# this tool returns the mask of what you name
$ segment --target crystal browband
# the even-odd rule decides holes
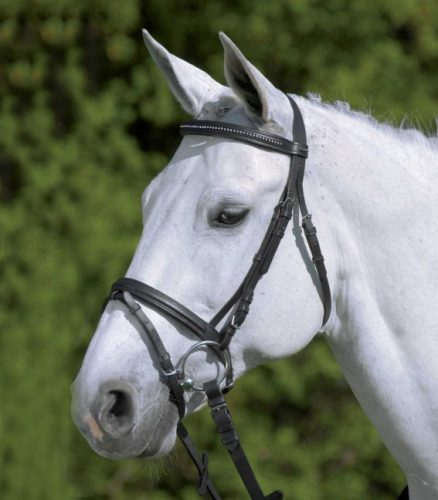
[[[291,156],[300,156],[307,159],[308,148],[307,145],[288,140],[280,136],[239,125],[231,125],[216,121],[196,120],[183,123],[180,126],[180,131],[182,135],[200,135],[220,137],[228,139],[232,139],[273,150]]]

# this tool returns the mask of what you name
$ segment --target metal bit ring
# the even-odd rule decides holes
[[[218,374],[217,381],[218,386],[226,379],[231,367],[231,359],[228,350],[221,351],[219,342],[209,340],[205,340],[197,343],[190,347],[180,360],[178,364],[180,365],[178,372],[182,387],[186,390],[191,390],[201,392],[205,391],[204,390],[203,386],[196,384],[191,378],[186,376],[185,371],[186,363],[189,356],[204,346],[215,348],[214,351],[224,367],[223,375]]]

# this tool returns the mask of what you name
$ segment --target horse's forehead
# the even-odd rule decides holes
[[[276,187],[283,179],[285,170],[284,166],[288,164],[287,158],[283,155],[271,152],[249,145],[235,141],[218,138],[187,138],[180,147],[186,149],[191,155],[186,164],[184,161],[171,167],[176,172],[179,168],[185,171],[183,175],[185,184],[191,179],[197,179],[200,189],[208,189],[212,187],[232,187],[236,192],[240,189],[244,190],[265,191]]]
[[[185,137],[171,162],[150,184],[143,194],[142,202],[144,207],[149,206],[153,200],[163,209],[170,203],[176,211],[178,204],[175,200],[182,202],[190,198],[194,203],[196,198],[213,189],[220,189],[224,192],[231,190],[235,193],[254,195],[276,190],[284,183],[289,160],[286,156],[232,140],[225,140],[220,138],[204,137]]]

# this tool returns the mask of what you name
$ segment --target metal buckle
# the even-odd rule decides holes
[[[191,390],[199,392],[204,392],[204,389],[202,385],[198,385],[192,378],[186,376],[185,371],[186,363],[189,356],[201,348],[206,346],[214,348],[219,360],[224,366],[224,370],[222,374],[219,373],[216,381],[218,386],[225,380],[231,368],[231,359],[228,350],[221,351],[220,349],[221,345],[217,341],[205,340],[197,343],[190,347],[184,355],[183,355],[178,363],[179,367],[177,371],[180,379],[180,383],[184,390]]]
[[[161,371],[164,376],[169,377],[178,374],[178,370],[175,368],[174,369],[167,372],[167,371],[162,368],[160,368]]]
[[[236,315],[234,314],[231,319],[230,326],[236,331],[240,329],[240,324],[239,326],[236,322]]]
[[[212,414],[217,412],[223,409],[224,408],[228,409],[228,407],[226,403],[225,402],[211,408],[210,409],[210,413]]]

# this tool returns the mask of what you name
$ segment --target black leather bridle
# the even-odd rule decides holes
[[[314,226],[306,205],[303,189],[305,162],[308,152],[304,122],[298,106],[291,97],[287,96],[293,109],[294,117],[292,133],[293,141],[253,128],[216,121],[197,120],[184,123],[179,127],[182,135],[214,136],[246,143],[290,156],[290,166],[287,181],[263,239],[249,269],[237,290],[208,323],[179,302],[151,286],[131,278],[121,278],[114,283],[105,304],[110,300],[121,301],[138,321],[143,333],[147,334],[158,356],[162,380],[169,386],[170,400],[177,406],[179,417],[177,433],[196,466],[200,476],[199,494],[203,495],[208,492],[213,499],[220,500],[219,496],[208,475],[208,461],[206,453],[199,455],[181,421],[185,414],[184,391],[204,391],[222,442],[229,452],[251,498],[258,500],[264,499],[279,500],[284,496],[279,490],[267,496],[263,494],[242,448],[231,419],[231,415],[223,396],[233,385],[233,374],[229,349],[232,338],[244,322],[253,299],[255,289],[262,276],[267,273],[296,206],[302,214],[302,226],[320,282],[324,309],[322,325],[328,321],[331,309],[331,294],[323,258]],[[175,321],[195,335],[199,340],[183,356],[177,364],[173,363],[156,329],[139,304],[137,300],[167,318]],[[223,374],[201,386],[185,375],[185,365],[188,357],[194,352],[204,348],[211,348],[224,366]]]

